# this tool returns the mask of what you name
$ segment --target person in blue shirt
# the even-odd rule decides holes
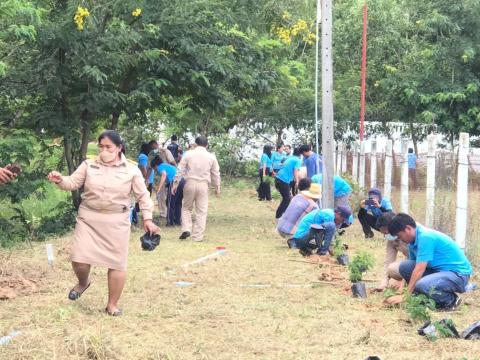
[[[408,148],[408,162],[409,176],[414,189],[417,189],[418,186],[417,181],[417,157],[412,148]]]
[[[283,166],[280,170],[276,175],[275,182],[275,186],[281,195],[282,199],[276,211],[276,219],[279,219],[283,214],[287,208],[290,203],[292,197],[291,193],[290,184],[293,180],[297,186],[300,179],[299,172],[301,165],[300,152],[298,148],[294,150],[294,155],[286,159]]]
[[[182,178],[174,194],[172,194],[172,185],[178,169],[174,166],[163,161],[158,154],[151,162],[151,167],[160,175],[160,179],[157,190],[157,198],[159,198],[163,188],[166,188],[167,200],[167,226],[181,225],[181,215],[183,195],[183,189],[186,181]]]
[[[352,193],[352,188],[346,180],[339,176],[335,175],[333,179],[334,181],[334,205],[335,207],[339,205],[349,206],[349,200]],[[312,182],[322,185],[323,179],[322,174],[317,174],[312,177]]]
[[[273,151],[271,161],[272,159],[272,165],[273,173],[276,174],[279,172],[283,165],[283,164],[287,157],[285,153],[284,152],[284,145],[282,144],[277,144],[276,151]]]
[[[460,305],[461,301],[456,293],[463,293],[473,272],[471,264],[460,247],[448,236],[442,233],[417,224],[412,217],[401,212],[393,218],[388,227],[391,235],[408,244],[409,260],[401,261],[399,269],[401,276],[408,283],[407,294],[422,294],[434,300],[437,309],[454,310]],[[388,304],[398,304],[404,301],[404,295],[396,295],[387,299]]]
[[[322,173],[322,161],[321,156],[316,153],[312,151],[311,145],[303,145],[299,148],[304,158],[304,164],[306,167],[307,173],[307,177],[311,178],[315,175]]]
[[[270,201],[272,200],[271,196],[271,192],[270,183],[265,180],[266,176],[272,176],[272,146],[266,144],[263,148],[263,152],[261,156],[259,166],[259,170],[258,170],[260,182],[259,186],[257,190],[258,196],[258,201],[263,201],[265,200]]]
[[[326,255],[336,232],[337,228],[342,228],[350,226],[353,221],[351,210],[348,206],[338,206],[334,209],[321,209],[313,211],[303,217],[298,226],[293,238],[286,242],[290,248],[295,247],[299,249],[300,253],[304,256],[310,256],[313,250],[317,248],[317,254],[321,256]]]
[[[143,143],[140,148],[140,151],[138,157],[138,166],[145,180],[146,185],[148,190],[150,194],[152,193],[154,176],[153,172],[148,176],[148,155],[151,150],[151,146],[147,143]],[[131,212],[131,221],[134,225],[138,223],[138,214],[140,211],[139,205],[137,202]]]
[[[360,209],[358,213],[358,219],[362,226],[363,231],[366,239],[375,237],[372,228],[379,232],[380,230],[377,226],[377,220],[381,217],[383,213],[393,212],[393,208],[391,203],[389,199],[382,197],[382,194],[380,190],[376,188],[371,188],[368,192],[368,199],[360,201]]]

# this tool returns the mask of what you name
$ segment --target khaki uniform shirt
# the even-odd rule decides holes
[[[398,252],[400,252],[408,258],[408,249],[407,244],[397,239],[393,241],[386,241],[386,255],[384,265],[384,278],[382,284],[388,284],[389,278],[387,273],[387,269],[389,265],[396,261]]]
[[[100,159],[84,161],[71,176],[64,176],[58,185],[61,189],[69,191],[77,190],[83,186],[84,190],[81,196],[82,201],[80,205],[94,211],[110,213],[121,213],[126,211],[130,211],[130,195],[133,191],[136,200],[139,204],[144,220],[152,220],[153,205],[142,174],[138,167],[127,162],[126,158],[122,155],[121,159],[117,164],[110,166],[103,163]]]
[[[186,180],[190,179],[198,181],[204,181],[210,183],[214,186],[220,186],[220,174],[219,165],[215,155],[208,152],[206,148],[198,145],[194,150],[190,150],[185,153],[179,165],[175,179],[176,184],[182,177]]]

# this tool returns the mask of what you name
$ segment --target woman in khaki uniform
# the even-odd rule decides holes
[[[141,173],[137,167],[128,163],[122,152],[122,141],[118,133],[109,129],[99,136],[99,157],[95,160],[85,160],[71,176],[63,176],[57,172],[51,172],[47,178],[63,190],[71,191],[83,187],[82,200],[77,217],[71,254],[72,266],[79,282],[69,293],[69,300],[77,300],[90,285],[89,273],[91,265],[99,266],[108,268],[108,280],[109,296],[106,311],[109,315],[117,316],[123,313],[117,306],[125,283],[126,275],[128,248],[130,233],[130,194],[133,192],[143,214],[145,231],[153,233],[159,231],[152,221],[153,204]]]

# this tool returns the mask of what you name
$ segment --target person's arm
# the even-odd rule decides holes
[[[76,190],[80,188],[84,185],[87,174],[88,165],[85,160],[70,176],[63,176],[59,173],[55,171],[51,172],[48,176],[48,180],[54,183],[61,189],[67,191],[72,191]]]
[[[266,175],[266,164],[264,161],[263,166],[263,177],[267,176]]]
[[[168,163],[174,166],[176,166],[177,165],[175,160],[170,150],[166,149],[165,148],[165,152],[166,158]]]
[[[6,168],[0,168],[0,184],[5,184],[10,182],[15,179],[16,175]]]
[[[158,185],[157,192],[158,193],[160,193],[162,190],[164,186],[166,179],[167,176],[166,171],[162,171],[161,174],[160,181]]]
[[[415,288],[416,284],[422,277],[427,267],[428,262],[417,262],[415,267],[412,273],[410,280],[408,284],[407,290],[409,294],[412,294]]]
[[[220,170],[218,162],[216,157],[213,153],[212,155],[213,159],[213,163],[211,167],[211,179],[212,183],[216,190],[215,190],[217,195],[220,195],[220,185],[221,181],[220,174]]]
[[[387,287],[389,282],[389,278],[387,270],[389,265],[396,261],[397,255],[397,251],[393,242],[394,241],[386,241],[386,254],[384,264],[384,275],[383,279],[378,288],[379,290],[383,290]]]
[[[132,191],[135,197],[136,202],[138,202],[141,211],[143,216],[144,228],[145,232],[154,233],[158,232],[158,227],[152,222],[153,216],[153,210],[154,206],[142,175],[140,171],[135,171],[132,181]]]
[[[298,186],[300,179],[300,173],[299,169],[294,169],[294,177],[296,186]]]

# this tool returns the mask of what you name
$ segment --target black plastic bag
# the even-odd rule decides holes
[[[345,266],[349,263],[349,259],[348,254],[345,254],[337,256],[337,261],[340,265],[344,265]]]
[[[152,251],[159,245],[160,241],[161,238],[159,234],[151,234],[147,232],[140,238],[141,244],[142,249],[146,251]]]
[[[353,296],[353,297],[360,298],[367,298],[366,286],[365,283],[361,282],[353,283],[353,284],[351,288]]]

